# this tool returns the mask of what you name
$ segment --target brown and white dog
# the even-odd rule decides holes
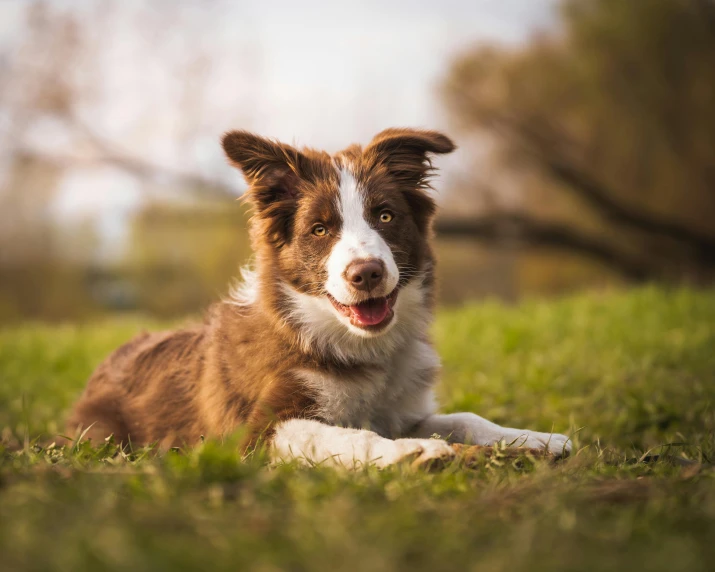
[[[357,467],[370,462],[382,467],[407,459],[423,462],[455,455],[448,442],[490,444],[501,440],[563,454],[571,448],[567,436],[502,427],[472,413],[437,415],[433,389],[440,362],[428,338],[434,303],[434,259],[430,244],[435,203],[429,195],[430,154],[450,153],[455,147],[448,137],[433,131],[389,128],[376,136],[364,149],[356,144],[335,155],[309,149],[302,150],[243,131],[232,131],[223,137],[223,147],[232,164],[242,171],[250,186],[246,196],[254,210],[250,233],[256,254],[255,268],[243,270],[243,280],[229,299],[213,306],[205,324],[194,329],[141,335],[115,351],[97,368],[69,420],[70,430],[90,427],[86,435],[97,440],[113,434],[118,441],[142,444],[157,442],[165,446],[197,443],[203,435],[220,437],[247,426],[252,436],[266,435],[274,458]]]

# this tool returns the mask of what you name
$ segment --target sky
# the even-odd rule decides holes
[[[392,125],[448,129],[449,125],[440,104],[437,88],[452,58],[472,45],[494,43],[517,45],[556,22],[556,0],[364,0],[360,1],[266,0],[259,2],[192,0],[113,1],[53,0],[52,7],[74,13],[91,24],[84,32],[90,48],[69,72],[93,88],[76,102],[76,113],[103,139],[121,152],[160,164],[241,185],[239,176],[226,165],[219,144],[220,134],[231,128],[244,128],[289,142],[335,151],[353,142],[365,143],[377,132]],[[143,190],[140,182],[112,168],[97,166],[69,171],[56,197],[57,212],[66,219],[92,216],[109,242],[120,240],[128,216],[141,202]],[[0,54],[11,59],[23,39],[23,0],[0,0]],[[49,122],[39,122],[29,140],[51,153],[66,153],[72,141]],[[458,168],[459,154],[446,160],[443,170]]]

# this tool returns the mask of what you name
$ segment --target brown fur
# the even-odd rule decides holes
[[[342,222],[336,205],[339,181],[336,163],[349,162],[356,170],[356,177],[367,191],[368,209],[375,217],[387,205],[401,223],[382,228],[377,218],[374,223],[392,250],[399,268],[426,274],[426,287],[431,290],[433,258],[429,244],[435,204],[426,192],[431,166],[426,153],[446,153],[455,148],[449,139],[435,132],[391,129],[380,133],[364,150],[355,144],[334,157],[309,149],[298,150],[239,130],[227,134],[222,141],[230,161],[242,170],[250,186],[246,198],[255,209],[250,232],[256,253],[259,293],[257,302],[243,306],[220,302],[212,307],[204,324],[194,329],[140,335],[112,353],[96,370],[68,420],[69,431],[91,427],[86,435],[96,441],[113,434],[119,442],[141,444],[157,442],[164,446],[197,444],[201,436],[226,436],[242,426],[248,427],[252,442],[276,421],[296,417],[319,418],[315,395],[310,392],[296,372],[306,370],[324,372],[341,379],[352,379],[380,364],[339,360],[322,348],[305,348],[300,341],[300,327],[289,320],[281,282],[310,295],[324,296],[325,262]],[[310,232],[317,222],[335,231],[319,239]],[[409,271],[401,282],[409,281]]]

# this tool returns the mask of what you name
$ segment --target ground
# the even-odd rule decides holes
[[[715,556],[715,380],[715,291],[646,288],[628,292],[581,295],[558,301],[531,301],[515,307],[481,303],[440,312],[434,332],[445,366],[439,392],[446,411],[475,411],[502,424],[574,434],[575,455],[558,464],[527,458],[501,460],[498,454],[474,469],[456,463],[433,473],[404,467],[381,471],[370,469],[351,474],[323,467],[267,466],[259,454],[242,461],[233,443],[206,442],[195,450],[162,454],[143,449],[124,456],[110,443],[93,450],[87,443],[65,450],[43,450],[33,444],[60,429],[62,417],[103,355],[141,329],[167,326],[136,318],[113,319],[82,326],[30,325],[0,329],[0,551],[3,570],[311,570],[581,570],[711,570]]]

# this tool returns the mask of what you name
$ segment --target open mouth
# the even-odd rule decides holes
[[[397,298],[398,289],[396,287],[388,296],[376,298],[372,298],[353,305],[346,305],[339,302],[328,293],[327,297],[339,313],[346,317],[348,317],[353,325],[364,329],[373,330],[379,330],[389,324],[394,315],[393,308]]]

